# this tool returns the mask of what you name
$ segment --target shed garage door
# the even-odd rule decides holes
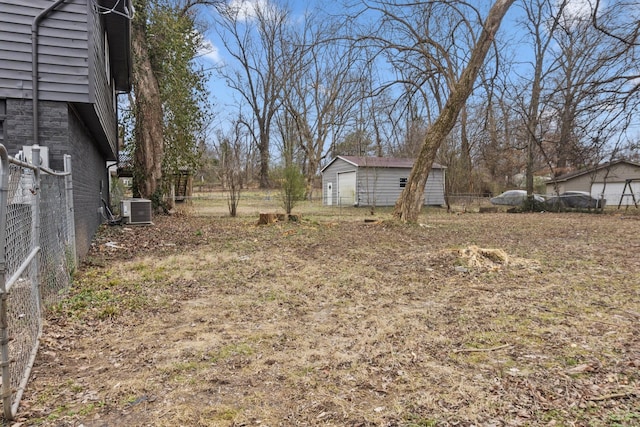
[[[599,198],[600,194],[602,194],[603,186],[605,190],[604,198],[606,199],[606,206],[617,206],[621,201],[621,196],[623,196],[623,191],[626,183],[616,182],[614,183],[607,183],[605,188],[603,183],[593,183],[591,187],[591,193],[592,197]],[[621,206],[626,206],[634,204],[629,187],[627,187],[624,193],[626,195],[622,199]],[[636,200],[640,202],[640,182],[631,182],[631,187],[635,196]]]
[[[356,172],[354,171],[352,172],[344,172],[338,174],[338,196],[339,204],[344,205],[356,205]]]

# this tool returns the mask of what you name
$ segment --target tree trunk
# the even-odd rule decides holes
[[[260,162],[259,181],[259,185],[261,189],[265,189],[270,188],[269,171],[270,150],[269,137],[269,133],[263,131],[260,134],[260,143],[258,147]]]
[[[132,26],[132,46],[134,58],[133,77],[133,84],[135,95],[135,108],[136,114],[134,163],[136,186],[141,197],[150,198],[160,188],[162,177],[163,135],[163,113],[158,82],[152,68],[147,47],[145,24],[142,17],[135,20]]]
[[[407,184],[395,205],[393,216],[405,222],[416,222],[422,207],[424,198],[424,188],[438,149],[455,124],[459,113],[472,91],[476,78],[498,30],[503,17],[515,0],[497,0],[492,7],[485,21],[483,29],[469,61],[458,81],[453,86],[449,97],[436,121],[428,128],[423,146],[409,176]]]
[[[307,161],[308,167],[305,179],[306,181],[306,199],[310,201],[313,200],[313,195],[315,187],[316,179],[316,172],[318,169],[320,161],[316,153],[311,153]]]
[[[460,117],[461,141],[460,148],[460,152],[462,172],[462,184],[461,188],[463,192],[468,194],[472,192],[473,188],[472,177],[472,171],[471,148],[467,131],[467,127],[468,117],[466,107],[463,106]]]
[[[558,173],[561,174],[566,173],[566,169],[570,161],[576,159],[570,159],[571,154],[574,153],[574,148],[572,131],[575,127],[574,111],[575,105],[573,97],[571,93],[572,88],[567,88],[567,92],[564,96],[560,127],[560,135],[557,148],[557,165]],[[579,165],[572,164],[574,167]]]

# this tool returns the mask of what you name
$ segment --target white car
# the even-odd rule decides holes
[[[519,206],[523,204],[527,199],[527,191],[523,190],[509,190],[497,196],[490,199],[490,202],[495,205]],[[535,202],[543,203],[544,199],[541,195],[533,194]]]

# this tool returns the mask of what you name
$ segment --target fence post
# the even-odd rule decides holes
[[[69,266],[72,272],[78,264],[76,244],[75,233],[75,224],[73,194],[73,185],[72,168],[71,155],[65,153],[64,158],[64,172],[68,174],[65,177],[66,202],[67,208],[67,226],[69,231],[68,236],[69,241],[67,243],[71,249],[71,253],[73,264],[73,266]]]
[[[32,154],[32,163],[35,167],[34,172],[34,186],[33,191],[35,200],[33,214],[33,227],[32,248],[40,247],[41,217],[40,219],[41,199],[40,195],[41,191],[40,149],[39,145],[35,144],[31,148]],[[37,310],[39,314],[38,318],[42,318],[42,306],[40,290],[40,286],[42,279],[40,276],[40,262],[39,257],[35,257],[33,261],[33,265],[32,269],[33,273],[32,288],[34,293],[37,306]],[[38,339],[41,333],[42,322],[38,321]]]
[[[12,395],[10,377],[10,360],[8,344],[9,343],[8,328],[7,306],[8,295],[6,289],[6,230],[7,208],[8,199],[9,167],[8,154],[6,148],[0,144],[0,159],[1,163],[0,176],[0,290],[2,293],[0,301],[0,344],[2,383],[1,388],[1,392],[3,403],[3,415],[6,420],[13,420],[11,402]]]

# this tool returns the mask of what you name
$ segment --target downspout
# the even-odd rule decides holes
[[[67,0],[57,0],[47,8],[41,11],[34,19],[32,23],[32,92],[33,114],[33,144],[39,144],[39,114],[38,109],[39,97],[38,78],[39,74],[38,65],[38,31],[41,23],[53,10],[66,1]]]

